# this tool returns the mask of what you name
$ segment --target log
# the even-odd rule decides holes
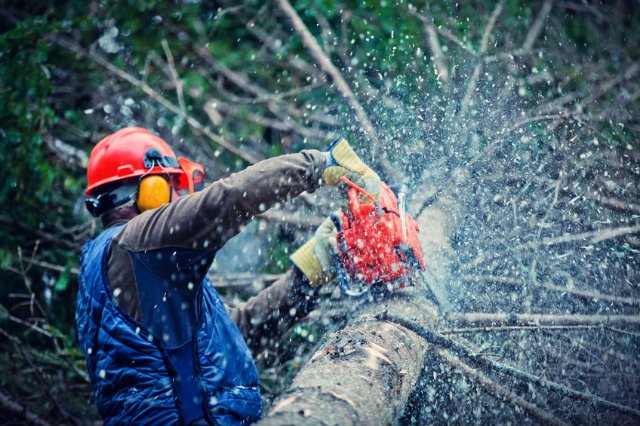
[[[329,336],[295,378],[289,390],[283,394],[259,424],[266,425],[301,424],[388,424],[401,415],[408,398],[419,377],[427,344],[417,334],[397,325],[376,319],[376,316],[386,311],[394,315],[413,318],[423,324],[436,324],[439,315],[435,305],[424,297],[424,289],[414,287],[401,290],[388,299],[377,302],[369,302],[358,308],[354,318],[345,327]]]
[[[343,328],[329,335],[294,379],[289,390],[282,394],[259,423],[261,425],[308,424],[357,424],[378,425],[395,423],[403,414],[409,397],[421,374],[426,352],[432,348],[428,342],[413,331],[396,323],[384,320],[385,315],[406,319],[429,328],[438,328],[441,310],[428,295],[427,287],[417,286],[402,289],[381,300],[367,300],[355,302],[351,318]],[[455,228],[453,222],[456,216],[456,204],[447,199],[443,199],[424,211],[418,220],[423,230],[420,235],[432,287],[440,285],[447,275],[451,251],[449,238]],[[445,294],[435,287],[436,298],[441,301]]]

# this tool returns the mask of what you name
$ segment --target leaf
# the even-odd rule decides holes
[[[8,310],[2,305],[0,303],[0,321],[2,321],[8,319],[10,315]]]
[[[43,325],[43,328],[48,331],[54,336],[63,340],[69,340],[68,336],[67,336],[60,330],[56,327],[50,324],[47,324]]]
[[[12,263],[12,255],[10,251],[4,249],[0,249],[0,269],[8,269],[11,267]]]
[[[69,282],[70,270],[70,266],[67,265],[54,285],[54,290],[57,292],[61,292],[65,291],[68,286]]]

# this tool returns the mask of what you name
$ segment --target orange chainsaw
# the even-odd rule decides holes
[[[350,296],[360,296],[371,290],[389,292],[402,288],[406,285],[414,285],[417,278],[423,281],[422,273],[426,269],[418,236],[419,226],[412,216],[406,212],[407,185],[400,185],[397,190],[397,195],[386,183],[381,183],[381,190],[377,200],[363,189],[343,176],[342,181],[348,185],[348,207],[331,217],[338,231],[337,240],[338,252],[336,262],[338,281],[343,291]],[[361,196],[372,202],[361,202]]]

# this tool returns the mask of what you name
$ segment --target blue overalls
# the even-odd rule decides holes
[[[111,291],[106,272],[108,250],[113,236],[122,226],[115,226],[107,229],[84,247],[81,259],[76,315],[80,344],[85,357],[99,411],[107,424],[245,424],[257,421],[262,413],[257,371],[250,352],[240,332],[227,313],[219,297],[205,276],[213,257],[196,251],[168,249],[132,253],[132,259],[144,322],[138,322],[112,303]]]

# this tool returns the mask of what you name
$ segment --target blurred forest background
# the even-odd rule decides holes
[[[339,133],[345,133],[358,152],[389,182],[407,181],[413,192],[412,211],[417,217],[444,196],[452,201],[445,280],[439,280],[449,303],[440,332],[490,358],[582,394],[534,383],[516,383],[494,371],[480,375],[452,355],[435,352],[449,367],[425,372],[400,423],[497,422],[540,422],[535,409],[548,413],[558,422],[637,424],[640,414],[640,25],[640,2],[634,0],[416,2],[319,0],[271,1],[128,0],[50,1],[0,0],[0,158],[5,173],[0,182],[0,423],[85,424],[98,420],[75,334],[73,318],[79,251],[100,228],[84,209],[85,170],[91,147],[109,133],[129,124],[151,128],[185,156],[204,164],[210,182],[265,158],[306,148],[323,148]],[[214,282],[230,303],[254,293],[288,268],[287,252],[303,241],[332,207],[329,191],[275,209],[254,222],[225,255],[235,267],[217,267]],[[331,323],[308,319],[286,335],[287,351],[257,356],[267,402],[282,392]]]

